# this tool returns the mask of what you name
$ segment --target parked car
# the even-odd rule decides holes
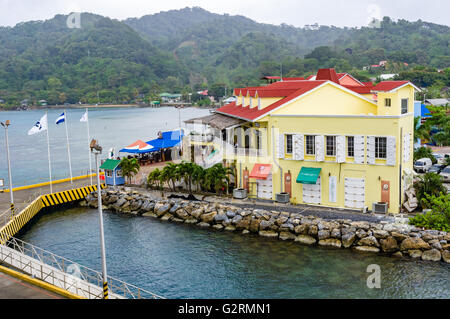
[[[416,172],[422,172],[426,173],[431,168],[432,164],[432,163],[431,159],[427,158],[421,158],[415,162],[413,167]]]
[[[445,165],[439,164],[436,164],[432,165],[428,171],[429,172],[433,172],[437,174],[439,174],[445,167]]]
[[[448,166],[447,166],[439,173],[440,177],[441,175],[444,183],[445,182],[449,183],[450,181],[450,165]]]

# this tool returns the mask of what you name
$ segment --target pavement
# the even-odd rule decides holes
[[[16,278],[0,272],[0,299],[64,299],[64,297],[28,283]]]
[[[39,196],[50,193],[50,185],[22,190],[14,191],[13,193],[16,212],[19,212]],[[90,178],[85,178],[87,179],[74,180],[72,185],[71,181],[55,184],[53,184],[53,192],[57,192],[85,186],[90,185]],[[10,192],[0,192],[0,227],[8,221],[2,215],[6,212],[10,210]],[[96,177],[93,177],[94,185],[96,182]],[[9,217],[9,214],[6,215]]]

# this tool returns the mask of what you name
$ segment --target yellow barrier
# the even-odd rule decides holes
[[[46,186],[50,185],[50,182],[45,182],[41,183],[35,184],[30,185],[22,186],[15,188],[13,188],[13,191],[17,191],[22,190]],[[76,180],[85,179],[91,177],[95,177],[97,173],[93,173],[95,174],[84,175],[73,177],[72,180]],[[61,183],[68,182],[72,179],[69,178],[64,178],[66,179],[63,179],[52,181],[52,185]],[[7,193],[11,190],[8,189],[4,189],[3,192]],[[104,173],[100,173],[100,175],[104,175]]]
[[[21,280],[42,288],[60,295],[67,298],[74,299],[87,299],[77,295],[69,292],[61,288],[52,285],[24,274],[18,272],[14,270],[7,268],[3,266],[0,266],[0,272],[2,272],[13,277],[17,278]]]

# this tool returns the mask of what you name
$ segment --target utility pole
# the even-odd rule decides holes
[[[97,140],[93,139],[90,144],[91,152],[95,155],[95,159],[97,176],[97,188],[98,204],[98,208],[100,224],[100,230],[101,252],[102,264],[103,286],[103,299],[108,299],[108,295],[107,272],[106,263],[105,242],[104,238],[103,217],[102,207],[101,188],[99,170],[98,156],[102,151],[102,147],[98,145]]]
[[[10,121],[6,119],[5,123],[1,122],[0,121],[1,125],[5,128],[6,149],[6,150],[8,165],[9,184],[10,188],[10,205],[11,213],[12,217],[14,217],[15,211],[14,201],[13,194],[12,177],[10,159],[9,149],[8,132],[8,126],[10,125]]]

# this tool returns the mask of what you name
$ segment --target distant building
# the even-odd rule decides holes
[[[163,103],[177,102],[181,101],[181,96],[183,95],[179,94],[163,93],[159,95]]]
[[[379,76],[381,80],[387,80],[392,79],[399,74],[382,74]]]
[[[441,98],[439,99],[427,99],[424,101],[425,105],[443,106],[447,104],[450,104],[450,99],[446,98]]]
[[[39,100],[38,102],[40,106],[47,106],[48,104],[46,100]]]

